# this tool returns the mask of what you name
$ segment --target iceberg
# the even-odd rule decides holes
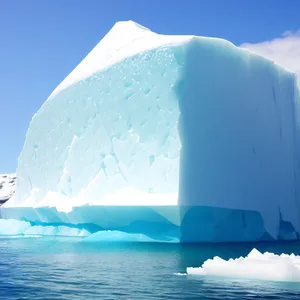
[[[300,257],[293,254],[289,255],[285,254],[277,255],[273,253],[266,252],[263,254],[254,248],[249,254],[248,256],[235,259],[224,260],[219,257],[214,257],[213,259],[209,259],[203,263],[202,267],[198,268],[192,268],[194,267],[187,268],[187,274],[190,275],[213,276],[237,278],[242,278],[264,280],[287,282],[300,282]]]
[[[15,195],[1,207],[2,217],[52,225],[78,225],[92,233],[111,230],[143,235],[160,240],[173,239],[182,242],[209,242],[291,240],[298,239],[300,227],[299,186],[299,95],[295,75],[266,59],[221,39],[192,36],[161,35],[131,21],[117,23],[86,57],[53,92],[32,119],[18,163]]]

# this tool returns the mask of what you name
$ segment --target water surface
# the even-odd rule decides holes
[[[225,259],[247,255],[254,247],[263,252],[267,250],[279,254],[283,252],[289,254],[294,253],[300,255],[300,242],[275,244],[268,243],[257,244],[184,245],[176,244],[142,243],[85,243],[79,238],[11,238],[0,238],[0,299],[47,299],[51,300],[62,299],[208,299],[300,299],[300,283],[284,283],[236,279],[210,278],[174,275],[178,273],[185,273],[187,267],[198,267],[207,259],[217,255]]]

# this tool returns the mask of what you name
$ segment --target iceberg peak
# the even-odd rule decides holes
[[[133,21],[120,21],[116,23],[104,37],[82,61],[62,82],[52,93],[49,98],[52,98],[60,92],[70,86],[93,75],[102,70],[122,60],[140,53],[166,45],[170,45],[182,43],[191,38],[191,36],[164,35],[155,33],[143,26]]]
[[[255,248],[252,249],[252,250],[248,255],[249,258],[253,259],[260,258],[262,257],[262,253]]]
[[[116,22],[109,32],[108,34],[112,31],[122,31],[127,30],[127,33],[131,33],[135,31],[148,31],[152,32],[151,30],[146,27],[143,26],[131,20],[127,20],[129,21],[120,21]]]

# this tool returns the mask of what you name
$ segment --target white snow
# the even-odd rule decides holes
[[[277,255],[273,253],[266,252],[262,254],[255,247],[246,257],[242,257],[235,259],[230,259],[227,261],[219,257],[215,257],[211,259],[206,260],[200,268],[187,267],[187,275],[213,276],[254,279],[275,281],[294,282],[300,282],[300,257],[293,254],[289,255],[285,254]]]
[[[49,98],[53,97],[62,90],[73,84],[90,76],[98,71],[103,69],[123,59],[148,50],[168,45],[176,46],[180,43],[184,43],[194,36],[159,35],[153,32],[147,28],[132,21],[120,21],[115,24],[107,34],[85,58],[63,81],[53,92]]]
[[[36,203],[35,198],[35,194],[39,191],[34,188],[28,198],[21,205],[15,203],[13,198],[3,206],[5,207],[31,207],[35,208],[42,207],[52,207],[56,208],[58,212],[63,212],[67,213],[72,211],[74,207],[77,207],[85,205],[95,206],[99,205],[106,206],[136,206],[140,201],[143,206],[176,206],[178,197],[177,193],[164,194],[154,193],[148,193],[129,188],[124,188],[115,192],[105,195],[101,201],[94,201],[96,200],[86,198],[87,193],[86,189],[83,189],[78,196],[71,197],[55,192],[48,192],[41,202]]]
[[[7,200],[11,198],[15,192],[15,186],[16,174],[0,174],[0,202],[1,200],[3,201]]]

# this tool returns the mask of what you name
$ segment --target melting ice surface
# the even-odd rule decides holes
[[[297,239],[300,231],[299,97],[295,76],[267,59],[235,46],[226,40],[191,36],[177,36],[157,34],[144,27],[130,21],[117,23],[89,54],[52,93],[32,119],[18,163],[15,195],[0,208],[2,217],[8,219],[25,219],[34,223],[66,223],[71,226],[91,224],[102,229],[152,236],[158,233],[185,242],[213,242]]]
[[[72,228],[65,226],[51,226],[31,225],[30,222],[22,221],[11,219],[5,220],[0,218],[0,236],[37,236],[35,235],[42,236],[74,236],[81,237],[88,236],[90,233],[84,229]]]
[[[293,254],[289,255],[285,254],[277,255],[267,252],[263,254],[254,248],[249,254],[248,256],[235,259],[224,260],[219,257],[215,257],[211,259],[206,260],[200,268],[187,268],[187,274],[191,275],[214,276],[255,279],[277,281],[296,282],[300,282],[300,257]]]
[[[152,238],[144,234],[129,233],[121,231],[102,230],[92,233],[85,229],[72,227],[61,225],[52,226],[47,224],[39,225],[32,224],[26,221],[21,221],[13,219],[0,219],[0,237],[7,237],[11,236],[16,237],[48,236],[82,237],[83,237],[85,242],[128,242],[148,242],[154,243],[158,242],[169,243],[177,243],[180,241],[175,238],[162,239],[156,238]]]
[[[179,240],[175,238],[163,239],[158,239],[152,238],[144,234],[140,234],[128,233],[120,231],[113,231],[107,230],[109,231],[99,231],[91,235],[84,239],[85,242],[140,242],[155,243],[159,242],[160,243],[177,243],[180,241]]]

